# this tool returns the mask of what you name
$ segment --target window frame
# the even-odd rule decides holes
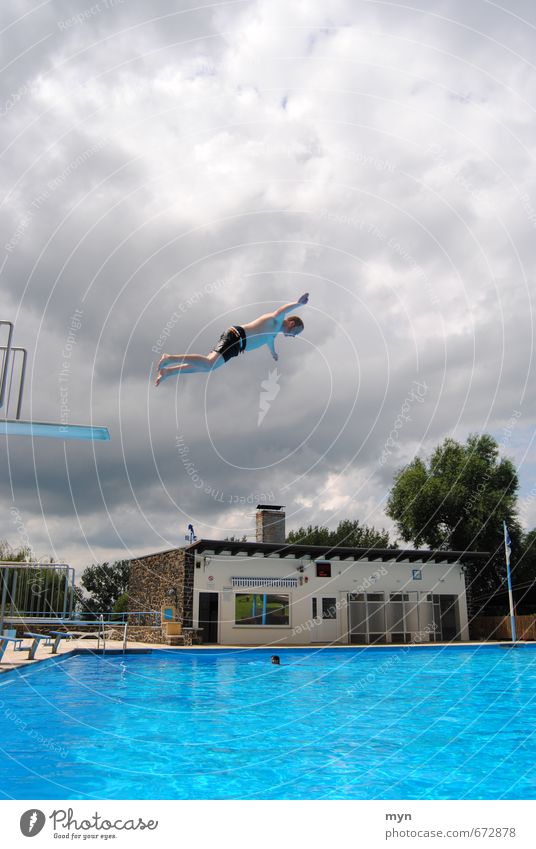
[[[332,578],[332,565],[330,561],[315,561],[316,569],[316,578]]]
[[[291,628],[291,594],[283,593],[263,592],[257,590],[253,592],[239,593],[235,593],[233,602],[234,608],[234,620],[233,627],[242,628],[280,628],[287,629]],[[240,596],[256,597],[260,599],[266,596],[266,605],[260,600],[261,613],[254,614],[260,618],[259,621],[251,622],[237,621],[237,612],[236,607],[237,601]],[[268,601],[269,597],[286,598],[287,602],[281,605],[280,609],[288,608],[287,624],[263,621],[262,618],[270,615],[268,611]],[[256,610],[256,603],[253,609]],[[253,618],[253,614],[249,618]]]

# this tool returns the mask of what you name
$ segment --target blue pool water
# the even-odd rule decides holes
[[[0,745],[2,752],[0,791],[4,798],[60,799],[109,798],[170,799],[534,799],[536,795],[536,647],[428,648],[279,650],[282,666],[272,666],[267,650],[198,650],[104,657],[78,655],[40,664],[22,673],[14,671],[0,676]]]

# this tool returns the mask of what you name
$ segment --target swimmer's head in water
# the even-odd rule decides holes
[[[284,319],[282,329],[284,335],[294,337],[298,335],[302,332],[304,328],[304,324],[302,320],[299,316],[289,316]]]
[[[271,657],[271,660],[272,664],[276,665],[280,665],[280,660],[279,656],[275,655]]]

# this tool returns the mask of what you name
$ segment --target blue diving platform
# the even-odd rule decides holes
[[[67,440],[77,440],[110,441],[110,436],[108,428],[99,426],[26,421],[22,420],[6,420],[0,419],[0,436],[46,437]]]

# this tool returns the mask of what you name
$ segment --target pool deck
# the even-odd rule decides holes
[[[359,645],[349,645],[310,644],[286,646],[232,645],[213,644],[192,646],[196,649],[246,650],[251,649],[282,653],[290,649],[312,649],[331,648],[343,650],[354,649],[377,649],[382,650],[396,648],[419,651],[434,647],[448,647],[509,646],[513,644],[509,641],[489,641],[485,642],[469,641],[470,642],[405,644]],[[96,651],[98,646],[97,639],[82,639],[62,640],[56,655],[52,655],[51,648],[44,646],[39,647],[33,660],[28,660],[29,640],[26,649],[16,651],[10,645],[6,650],[0,663],[0,673],[15,669],[28,668],[36,664],[54,657],[58,657],[70,654],[79,650]],[[127,650],[129,653],[133,651],[145,652],[154,650],[161,651],[178,652],[188,650],[193,647],[177,646],[170,646],[163,644],[148,643],[129,641]],[[122,653],[123,645],[121,641],[106,640],[106,652]],[[531,645],[531,643],[519,641],[516,645]]]

